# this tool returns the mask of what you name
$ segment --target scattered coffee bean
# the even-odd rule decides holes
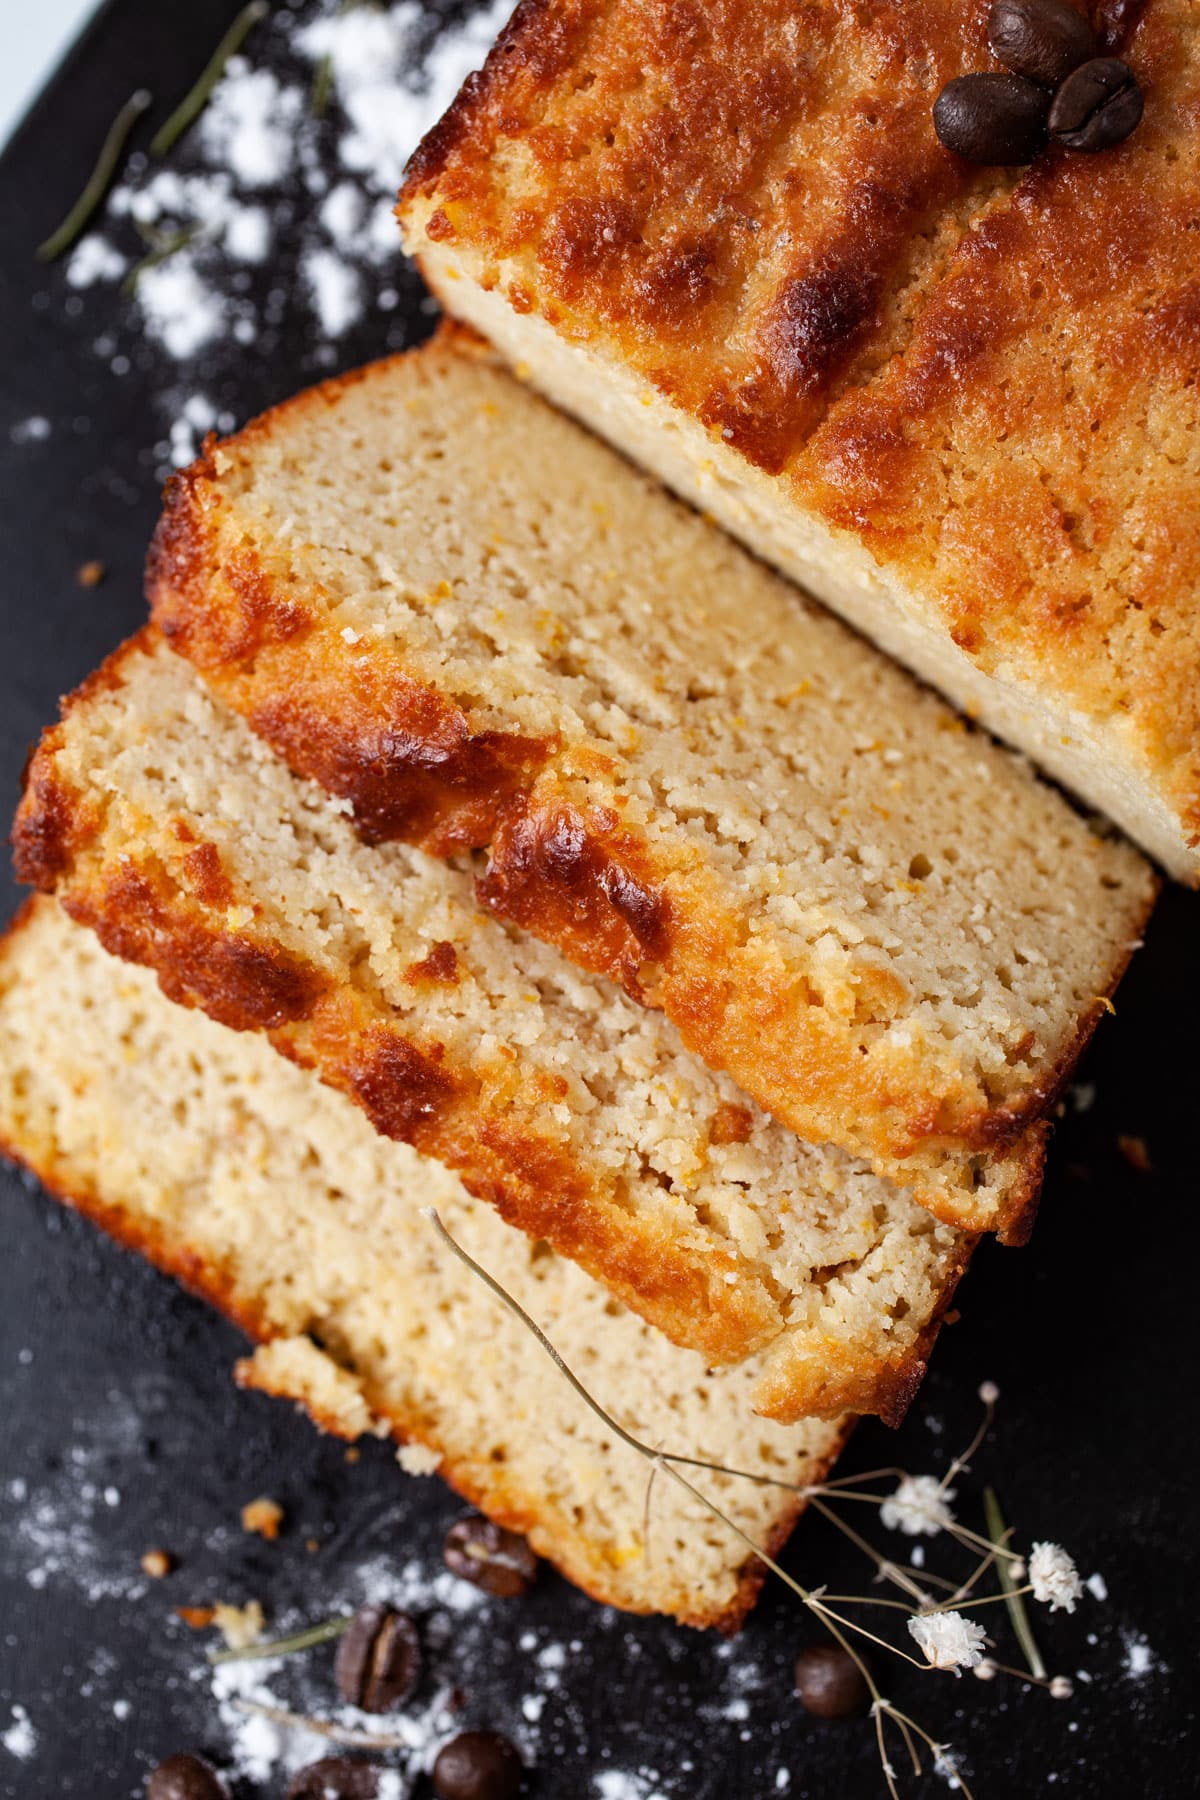
[[[147,1778],[146,1800],[227,1800],[225,1787],[208,1764],[198,1757],[190,1754],[178,1754],[167,1759],[156,1767]]]
[[[332,1757],[320,1760],[297,1772],[287,1788],[287,1800],[375,1800],[379,1790],[379,1769],[368,1763],[350,1758]]]
[[[1095,56],[1098,45],[1089,21],[1066,0],[994,0],[988,15],[988,43],[996,58],[1012,72],[1053,89],[1076,67]]]
[[[536,1579],[538,1562],[524,1538],[500,1527],[482,1516],[472,1515],[459,1520],[449,1529],[444,1546],[444,1561],[451,1572],[497,1597],[512,1598],[525,1594]]]
[[[1075,151],[1097,152],[1121,143],[1134,129],[1143,115],[1143,96],[1136,78],[1129,66],[1118,59],[1098,58],[1083,64],[1067,77],[1055,95],[1049,113],[1049,131],[1055,142]]]
[[[338,1691],[347,1702],[371,1713],[389,1712],[401,1706],[414,1690],[420,1674],[422,1658],[419,1634],[411,1617],[384,1605],[369,1605],[360,1609],[346,1634],[340,1640],[335,1660],[335,1678]]]
[[[508,1739],[497,1733],[476,1731],[462,1734],[443,1747],[434,1763],[433,1784],[438,1800],[511,1800],[519,1791],[523,1775],[523,1767],[517,1751]]]
[[[1010,73],[984,72],[958,77],[946,84],[934,105],[933,116],[936,133],[943,146],[969,161],[989,165],[1027,164],[1046,146],[1048,97],[1044,89],[1024,78]]]
[[[796,1692],[807,1711],[817,1717],[831,1719],[846,1717],[864,1710],[869,1696],[864,1676],[852,1657],[841,1647],[832,1644],[813,1646],[801,1653],[795,1665]]]

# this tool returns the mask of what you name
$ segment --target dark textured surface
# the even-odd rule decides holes
[[[961,1515],[978,1524],[981,1485],[992,1480],[1020,1535],[1058,1538],[1108,1581],[1109,1600],[1035,1622],[1051,1668],[1092,1674],[1064,1704],[1000,1679],[988,1685],[887,1665],[884,1691],[959,1748],[979,1800],[1048,1794],[1099,1800],[1193,1795],[1200,1781],[1194,1741],[1195,1445],[1195,1037],[1200,971],[1196,897],[1170,891],[1083,1073],[1097,1100],[1063,1122],[1054,1144],[1042,1220],[1028,1251],[983,1249],[933,1373],[900,1434],[864,1425],[845,1466],[936,1469],[974,1430],[978,1381],[996,1380],[1003,1395],[996,1433],[959,1485]],[[9,1173],[4,1175],[0,1305],[0,1733],[14,1703],[26,1708],[40,1739],[38,1756],[22,1763],[0,1747],[0,1796],[125,1800],[159,1756],[197,1746],[219,1758],[226,1742],[198,1668],[199,1642],[171,1613],[174,1605],[259,1597],[272,1615],[319,1618],[356,1595],[357,1572],[382,1558],[438,1569],[441,1535],[459,1508],[437,1483],[404,1478],[383,1446],[366,1445],[357,1464],[280,1405],[233,1390],[228,1371],[243,1347],[233,1331]],[[0,805],[11,811],[24,752],[58,696],[140,619],[139,568],[158,505],[152,445],[161,432],[162,362],[149,350],[119,379],[93,354],[97,305],[68,312],[62,272],[37,269],[30,250],[73,195],[116,104],[142,79],[170,97],[189,81],[233,7],[210,0],[186,8],[127,0],[112,6],[0,162],[5,254],[0,279],[0,502],[4,559]],[[529,1791],[545,1800],[589,1800],[601,1769],[657,1771],[636,1793],[682,1800],[866,1800],[885,1791],[866,1724],[807,1724],[789,1693],[795,1652],[816,1636],[790,1598],[772,1589],[733,1652],[664,1624],[619,1621],[548,1578],[521,1602],[488,1602],[433,1659],[468,1691],[464,1724],[530,1731],[540,1760]],[[249,350],[217,349],[206,386],[241,419],[317,372],[317,345],[298,305]],[[864,1562],[816,1521],[800,1529],[788,1566],[838,1593],[871,1587]],[[544,1642],[578,1642],[536,1728],[523,1728],[519,1703],[536,1685],[518,1641],[530,1629]],[[337,346],[346,365],[425,330],[412,281],[387,333],[369,322]],[[274,1546],[241,1534],[238,1509],[260,1492],[286,1504],[289,1528]],[[156,1544],[173,1550],[180,1567],[164,1584],[140,1581],[138,1557]],[[1140,1681],[1124,1670],[1129,1632],[1148,1640],[1154,1664]],[[1121,1133],[1144,1137],[1154,1167],[1139,1173],[1116,1150]],[[13,443],[10,427],[36,413],[52,422],[46,441]],[[330,1653],[317,1651],[308,1689],[333,1697]],[[110,570],[101,588],[81,590],[74,570],[96,557]],[[930,1776],[904,1790],[929,1797],[949,1790]]]

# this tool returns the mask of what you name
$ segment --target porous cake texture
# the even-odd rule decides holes
[[[298,777],[147,628],[82,688],[36,754],[16,830],[18,864],[119,955],[154,968],[166,993],[235,1028],[266,1033],[280,1050],[353,1098],[380,1132],[438,1158],[507,1220],[574,1259],[673,1339],[722,1364],[762,1354],[751,1388],[755,1406],[776,1419],[876,1410],[894,1420],[908,1403],[972,1242],[842,1151],[806,1146],[685,1049],[670,1022],[513,927],[502,927],[479,908],[469,872],[399,844],[365,846],[340,802]]]
[[[148,574],[156,618],[173,643],[291,764],[346,800],[368,838],[409,840],[436,854],[486,847],[480,899],[671,1017],[688,1046],[809,1141],[835,1143],[908,1187],[944,1221],[1018,1238],[1027,1226],[1038,1170],[1041,1120],[1105,1004],[1151,903],[1153,877],[1128,846],[1104,839],[1013,756],[966,729],[947,707],[705,523],[452,334],[431,346],[313,390],[210,449],[172,484]]]
[[[115,960],[50,900],[36,899],[0,948],[0,1144],[64,1199],[221,1309],[263,1345],[238,1371],[243,1382],[301,1401],[322,1427],[350,1438],[372,1431],[423,1447],[451,1485],[495,1519],[528,1535],[533,1547],[597,1599],[634,1612],[667,1612],[690,1624],[734,1627],[754,1601],[764,1570],[732,1532],[660,1474],[644,1528],[647,1466],[587,1409],[526,1331],[435,1236],[421,1209],[435,1207],[451,1232],[537,1321],[588,1388],[625,1426],[652,1444],[802,1486],[822,1479],[846,1434],[837,1421],[778,1426],[750,1415],[755,1365],[712,1375],[696,1353],[675,1348],[567,1261],[505,1225],[440,1165],[375,1133],[358,1110],[250,1034],[238,1034],[164,999],[149,972]],[[795,1492],[696,1471],[688,1474],[763,1548],[779,1549],[804,1504]]]
[[[1104,0],[1090,8],[1105,48],[1127,57],[1147,97],[1143,122],[1123,144],[1096,157],[1050,150],[1027,170],[976,170],[940,147],[932,126],[932,104],[946,79],[989,66],[985,5],[968,0],[864,6],[833,0],[537,0],[520,6],[495,52],[416,155],[400,206],[407,244],[448,310],[487,333],[533,380],[1124,827],[1178,876],[1200,878],[1200,397],[1195,235],[1200,216],[1200,46],[1194,0]]]

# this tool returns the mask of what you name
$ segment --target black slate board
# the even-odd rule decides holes
[[[974,1431],[979,1381],[996,1380],[1003,1395],[997,1430],[959,1486],[963,1514],[978,1521],[981,1485],[993,1481],[1020,1532],[1061,1540],[1107,1581],[1109,1600],[1036,1622],[1052,1668],[1092,1674],[1064,1704],[1003,1679],[987,1685],[888,1667],[885,1691],[959,1748],[977,1796],[1184,1796],[1200,1791],[1194,1732],[1197,1460],[1194,1403],[1198,1230],[1194,1147],[1200,959],[1195,898],[1166,893],[1147,943],[1081,1073],[1099,1095],[1089,1111],[1067,1113],[1054,1142],[1041,1223],[1027,1253],[984,1245],[925,1388],[899,1434],[865,1424],[845,1461],[848,1471],[886,1462],[935,1471]],[[223,1751],[193,1638],[172,1616],[174,1604],[259,1596],[273,1613],[319,1618],[345,1599],[367,1552],[437,1570],[441,1534],[459,1508],[438,1483],[401,1477],[385,1447],[368,1443],[357,1463],[284,1408],[233,1390],[227,1374],[243,1345],[228,1326],[6,1170],[0,1313],[0,1733],[20,1704],[38,1732],[39,1755],[24,1762],[0,1748],[0,1794],[27,1800],[137,1795],[154,1760],[185,1745]],[[0,637],[0,810],[11,811],[26,750],[66,689],[141,618],[140,563],[158,505],[152,445],[162,434],[160,362],[148,354],[118,378],[95,356],[96,308],[70,305],[61,270],[40,269],[31,250],[74,195],[117,104],[142,81],[166,99],[183,92],[235,9],[225,0],[110,0],[0,160],[5,249],[0,285],[0,485],[4,591]],[[640,1791],[689,1800],[863,1800],[884,1791],[869,1727],[809,1723],[790,1696],[790,1659],[815,1633],[787,1594],[770,1590],[734,1652],[661,1622],[620,1621],[548,1577],[528,1601],[479,1614],[439,1656],[467,1689],[469,1721],[522,1730],[519,1700],[530,1689],[519,1638],[578,1643],[536,1729],[540,1763],[528,1789],[544,1800],[585,1800],[602,1770],[653,1771]],[[217,353],[209,386],[240,419],[313,377],[321,354],[298,304],[248,351]],[[798,1577],[842,1591],[870,1588],[861,1558],[817,1520],[802,1527],[788,1557]],[[415,339],[429,328],[414,276],[394,269],[403,302],[387,321],[374,314],[337,345],[341,367]],[[286,1503],[290,1528],[271,1548],[239,1532],[239,1504],[264,1491]],[[153,1544],[169,1544],[181,1562],[168,1584],[136,1586],[138,1556]],[[1138,1173],[1116,1151],[1118,1133],[1145,1137],[1154,1168]],[[44,441],[12,441],[11,427],[34,414],[51,422]],[[82,591],[74,571],[95,557],[110,571],[103,587]],[[1153,1654],[1140,1680],[1124,1666],[1137,1633]],[[916,1796],[950,1791],[930,1774],[904,1788]],[[83,1530],[72,1550],[53,1538],[65,1519]],[[720,1716],[741,1684],[746,1718]]]

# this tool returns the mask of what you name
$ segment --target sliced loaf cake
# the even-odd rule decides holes
[[[297,777],[147,629],[88,682],[36,755],[16,832],[19,864],[120,955],[154,968],[166,993],[236,1028],[266,1032],[279,1049],[354,1099],[381,1133],[437,1157],[505,1218],[579,1263],[669,1336],[721,1364],[761,1353],[754,1404],[778,1419],[874,1410],[895,1419],[908,1403],[971,1243],[844,1152],[807,1147],[686,1050],[668,1021],[513,927],[501,927],[478,907],[469,872],[401,845],[364,846],[339,802]]]
[[[435,1207],[453,1234],[539,1323],[589,1389],[626,1427],[652,1444],[800,1485],[821,1481],[846,1433],[841,1423],[807,1422],[785,1428],[750,1416],[755,1365],[712,1376],[696,1353],[677,1349],[618,1304],[573,1265],[507,1227],[439,1165],[377,1135],[353,1106],[274,1054],[264,1042],[167,1002],[149,972],[116,961],[51,901],[36,900],[0,948],[0,1143],[54,1191],[224,1311],[263,1346],[239,1370],[244,1382],[301,1401],[321,1426],[350,1438],[372,1431],[425,1447],[447,1481],[491,1516],[528,1535],[533,1547],[599,1600],[635,1612],[665,1611],[690,1624],[734,1627],[754,1601],[763,1571],[737,1537],[666,1479],[656,1481],[645,1536],[646,1465],[593,1417],[529,1335],[436,1238],[421,1209]],[[758,1543],[777,1550],[804,1505],[794,1492],[695,1471],[688,1474]]]
[[[298,397],[206,454],[172,484],[148,575],[156,618],[173,643],[292,765],[347,801],[366,837],[410,840],[437,854],[486,846],[481,899],[671,1017],[690,1047],[809,1141],[835,1143],[911,1189],[945,1221],[1020,1236],[1037,1152],[1029,1131],[1045,1113],[1105,1005],[1150,907],[1154,880],[1135,852],[1101,836],[1015,758],[966,728],[942,703],[490,362],[465,348],[460,334]]]
[[[1050,151],[1025,171],[973,169],[937,143],[931,109],[945,80],[989,65],[987,6],[972,0],[865,6],[771,0],[546,0],[520,6],[482,76],[474,77],[416,156],[400,205],[407,245],[449,311],[487,333],[538,384],[1118,822],[1181,877],[1200,878],[1200,418],[1195,233],[1200,210],[1200,49],[1194,0],[1098,0],[1090,9],[1106,52],[1119,45],[1146,92],[1145,118],[1127,141],[1097,157]]]

